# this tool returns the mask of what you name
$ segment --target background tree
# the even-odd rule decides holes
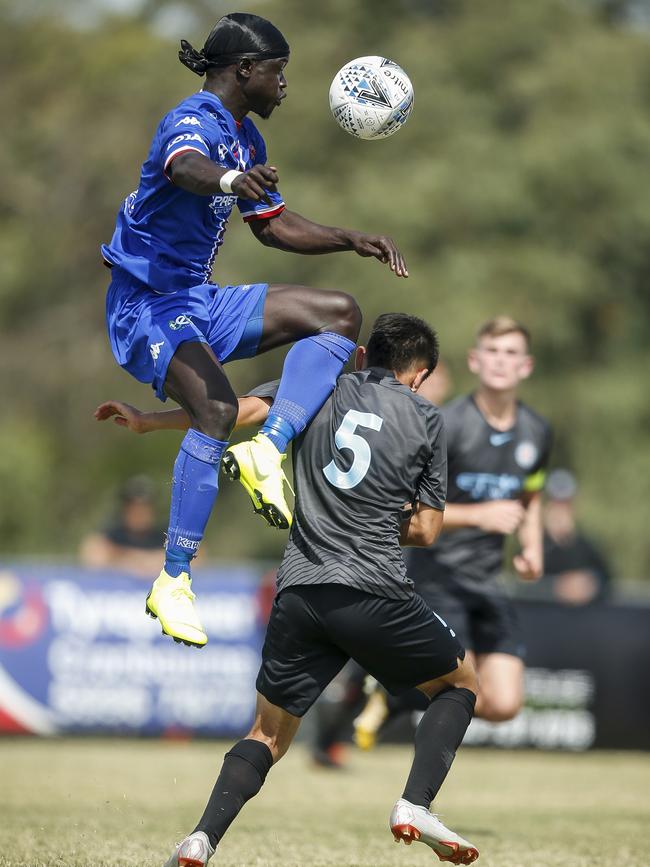
[[[346,288],[361,301],[367,328],[380,311],[400,309],[423,316],[437,327],[457,391],[470,387],[463,356],[478,323],[502,311],[530,324],[539,368],[525,396],[551,419],[558,434],[554,462],[571,465],[580,479],[584,519],[613,553],[619,576],[650,579],[650,541],[645,527],[650,475],[647,396],[650,248],[650,57],[647,32],[614,26],[599,3],[513,0],[491,3],[366,0],[309,4],[295,0],[270,0],[242,6],[274,20],[294,49],[288,71],[290,97],[263,129],[289,207],[323,221],[391,232],[407,255],[411,277],[403,284],[377,264],[349,255],[301,258],[263,249],[234,217],[214,275],[222,283],[265,279]],[[74,551],[80,534],[98,523],[119,483],[135,471],[147,471],[165,487],[179,438],[173,434],[137,438],[91,420],[95,403],[112,396],[154,407],[154,395],[116,368],[104,333],[103,308],[107,276],[97,247],[110,237],[120,200],[134,187],[155,126],[163,113],[199,84],[175,59],[176,43],[154,30],[161,4],[136,4],[134,17],[108,17],[84,32],[50,17],[3,3],[0,7],[0,72],[7,85],[0,90],[2,189],[0,193],[0,354],[6,407],[0,425],[0,544],[3,555]],[[333,73],[351,57],[380,53],[404,65],[415,85],[415,112],[398,136],[375,144],[355,141],[340,130],[329,115],[326,93]],[[239,490],[225,486],[207,538],[213,556],[278,556],[284,538],[253,523]],[[235,385],[242,390],[278,372],[283,352],[229,367]],[[216,14],[199,2],[179,4],[193,15],[179,35],[200,43]]]

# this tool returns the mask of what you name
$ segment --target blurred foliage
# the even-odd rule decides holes
[[[598,3],[514,0],[491,2],[392,0],[332,0],[325,4],[270,0],[240,6],[273,19],[292,43],[288,100],[262,128],[289,207],[313,219],[393,234],[407,256],[411,277],[400,282],[378,263],[352,256],[296,257],[265,249],[234,219],[214,273],[218,282],[278,281],[348,289],[361,301],[367,328],[378,312],[399,309],[425,316],[437,327],[457,392],[472,387],[463,356],[480,321],[505,311],[530,324],[538,368],[523,397],[551,419],[556,431],[555,463],[573,467],[581,482],[580,509],[583,522],[612,553],[619,576],[650,579],[650,540],[646,527],[650,472],[647,394],[650,250],[650,54],[647,34],[618,28]],[[175,60],[176,45],[151,28],[156,3],[138,4],[136,17],[108,17],[100,27],[80,32],[46,12],[30,19],[16,15],[14,7],[0,1],[0,48],[3,184],[0,193],[0,349],[6,412],[0,424],[0,544],[3,554],[74,551],[81,535],[103,521],[119,485],[131,473],[147,471],[160,482],[161,514],[167,507],[169,477],[180,436],[173,433],[137,437],[91,419],[99,401],[116,396],[148,408],[157,405],[152,393],[119,370],[111,357],[103,325],[103,298],[108,277],[99,260],[98,244],[109,238],[121,198],[137,186],[140,165],[159,117],[200,83]],[[357,142],[338,129],[328,113],[327,92],[331,76],[347,59],[366,54],[384,54],[402,63],[415,83],[415,111],[405,128],[392,139],[375,143]],[[278,556],[284,539],[249,516],[242,492],[225,485],[207,537],[211,557]],[[284,352],[229,367],[234,385],[239,391],[278,373]],[[200,44],[213,23],[203,3],[177,3],[204,23],[198,31],[177,33]]]

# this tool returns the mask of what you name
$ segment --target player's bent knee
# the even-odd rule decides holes
[[[505,722],[514,718],[520,712],[523,702],[522,697],[518,696],[507,697],[501,696],[489,696],[479,693],[479,700],[477,706],[477,715],[486,720],[492,722]]]
[[[330,307],[330,321],[328,329],[355,341],[358,336],[362,322],[362,313],[355,299],[349,294],[337,291],[328,293],[328,303]]]
[[[204,434],[219,440],[227,440],[236,422],[238,410],[237,406],[225,401],[213,400],[207,400],[202,406],[195,409],[193,413],[193,425]]]

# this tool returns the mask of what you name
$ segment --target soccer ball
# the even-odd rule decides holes
[[[330,108],[337,123],[350,135],[367,140],[385,138],[392,135],[400,129],[406,121],[412,109],[414,96],[412,84],[403,69],[391,60],[378,56],[366,56],[350,61],[337,72],[330,87],[329,96]]]

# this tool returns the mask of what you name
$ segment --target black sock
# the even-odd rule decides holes
[[[225,755],[222,768],[204,812],[195,830],[204,832],[208,837],[210,844],[214,849],[245,803],[259,792],[273,763],[271,751],[265,743],[251,739],[242,739]]]
[[[419,724],[415,734],[415,754],[412,767],[402,797],[411,803],[428,808],[442,785],[473,715],[476,697],[473,692],[465,688],[450,688],[436,695],[431,701]]]

